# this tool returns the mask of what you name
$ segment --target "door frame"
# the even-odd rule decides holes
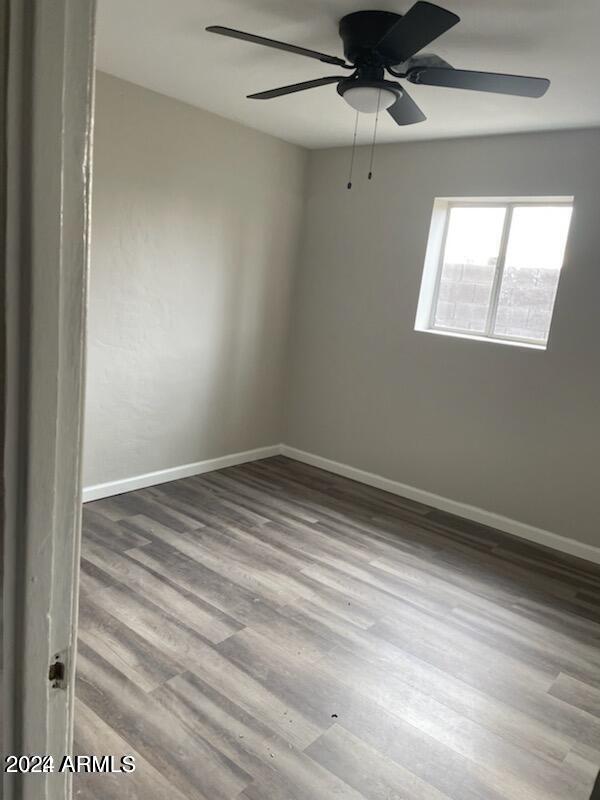
[[[95,0],[1,0],[2,32],[5,46],[3,63],[2,154],[5,164],[0,207],[5,268],[3,330],[4,343],[3,518],[3,754],[49,754],[57,762],[72,749],[81,501],[81,477],[86,303],[89,254],[93,101]],[[68,800],[71,795],[71,775],[57,772],[43,775],[3,775],[4,800]],[[49,666],[57,660],[65,665],[64,679],[49,680]]]

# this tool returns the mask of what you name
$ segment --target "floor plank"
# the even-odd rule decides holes
[[[89,503],[84,512],[75,752],[136,756],[137,770],[131,775],[75,775],[76,800],[163,800],[457,800],[588,800],[600,766],[600,568],[427,507],[280,456]]]

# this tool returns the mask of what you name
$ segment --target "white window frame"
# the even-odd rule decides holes
[[[434,207],[415,326],[416,330],[478,340],[528,346],[539,349],[546,349],[548,339],[544,340],[499,334],[494,333],[509,238],[515,208],[547,206],[574,208],[574,197],[503,198],[437,198]],[[435,318],[439,297],[446,245],[450,222],[451,211],[456,208],[487,208],[505,208],[505,214],[496,266],[490,294],[488,313],[485,326],[483,331],[444,326],[435,322]],[[558,280],[567,259],[566,255],[568,244],[568,239]],[[443,227],[440,237],[440,214],[443,214]],[[553,304],[551,320],[554,312]]]

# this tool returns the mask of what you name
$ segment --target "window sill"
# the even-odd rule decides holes
[[[417,333],[428,333],[440,336],[463,339],[494,344],[511,346],[520,348],[545,351],[547,348],[547,344],[540,344],[524,341],[513,340],[494,337],[488,337],[475,334],[469,334],[458,332],[427,328],[414,328]]]

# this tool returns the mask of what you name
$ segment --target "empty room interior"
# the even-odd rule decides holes
[[[590,800],[600,767],[600,263],[600,95],[598,91],[600,8],[594,0],[450,0],[441,4],[360,0],[98,0],[91,241],[88,301],[82,531],[74,753],[133,756],[136,771],[74,775],[74,798],[88,800]]]

